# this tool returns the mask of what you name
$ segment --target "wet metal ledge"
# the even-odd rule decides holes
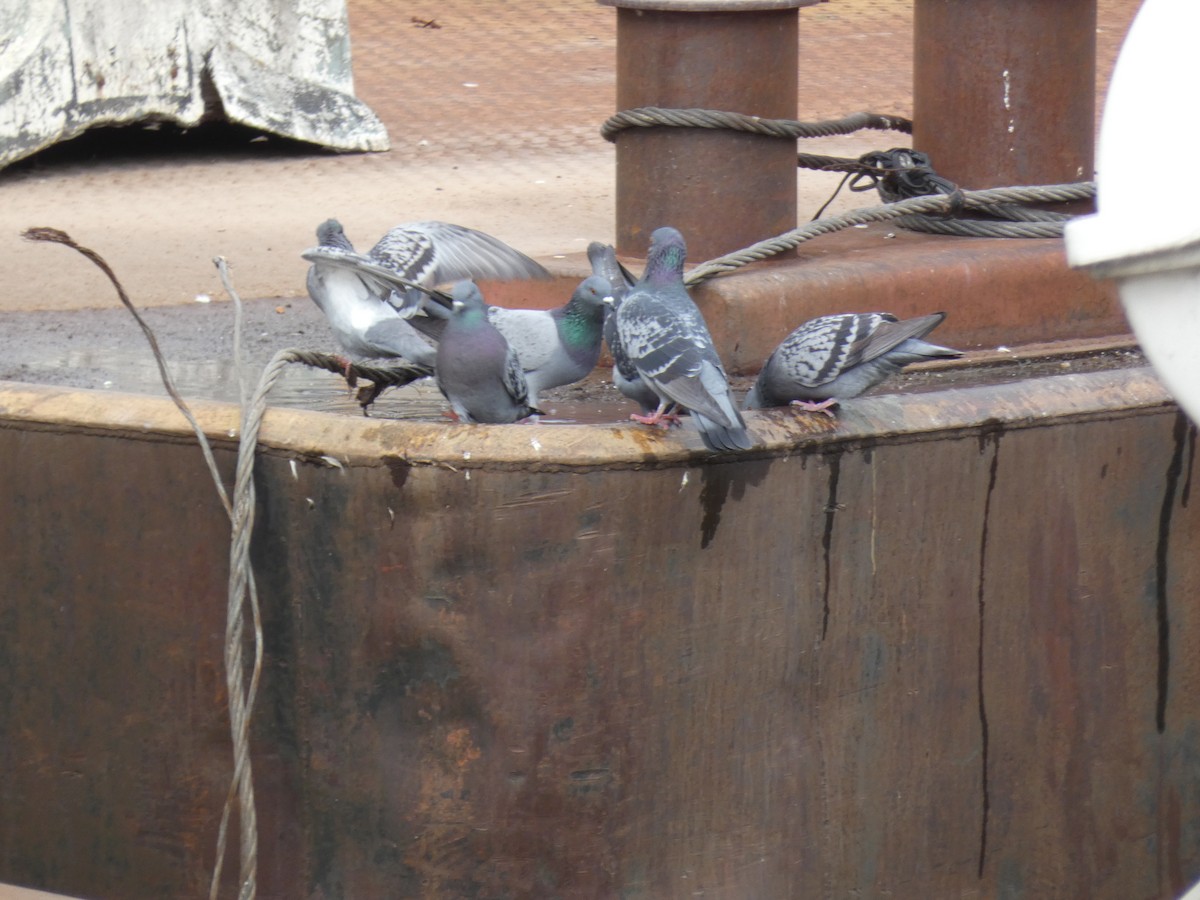
[[[1009,383],[955,387],[918,393],[883,394],[845,403],[835,419],[783,408],[747,413],[747,426],[762,446],[739,456],[709,454],[689,424],[665,431],[632,424],[573,424],[465,425],[390,420],[268,407],[260,437],[261,450],[305,457],[332,456],[345,465],[373,465],[387,461],[461,468],[527,468],[534,471],[577,468],[653,467],[791,454],[849,443],[906,442],[949,432],[973,433],[982,429],[1035,427],[1070,421],[1101,419],[1158,410],[1174,403],[1149,366],[1033,378]],[[0,382],[0,427],[82,431],[138,440],[191,441],[195,439],[171,401],[153,397]],[[239,428],[239,409],[231,404],[195,400],[192,410],[215,444],[233,444]]]

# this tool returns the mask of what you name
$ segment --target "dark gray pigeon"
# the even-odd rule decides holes
[[[743,408],[749,409],[793,404],[809,411],[826,411],[840,400],[856,397],[910,363],[937,358],[958,358],[962,352],[920,340],[943,321],[945,314],[941,312],[902,321],[887,313],[844,314],[819,317],[802,324],[786,337],[765,362],[756,382],[744,401]]]
[[[357,271],[353,265],[343,265],[338,260],[358,257],[337,220],[329,219],[317,228],[318,247],[302,255],[312,263],[307,276],[307,286],[310,296],[324,313],[337,340],[349,355],[361,358],[403,358],[432,374],[436,354],[434,349],[384,298],[394,287],[367,273]]]
[[[650,415],[658,408],[659,398],[643,380],[627,354],[616,327],[616,313],[625,295],[637,280],[617,259],[614,246],[592,241],[587,251],[593,273],[607,278],[613,286],[613,301],[604,320],[604,337],[613,360],[613,383],[624,396],[638,403],[643,415]]]
[[[501,333],[488,320],[486,303],[474,282],[464,281],[455,285],[452,292],[453,308],[437,347],[436,382],[458,419],[466,423],[513,423],[538,412],[528,401],[527,384],[516,354]]]
[[[613,290],[607,279],[593,275],[580,282],[566,305],[550,310],[516,309],[494,306],[488,308],[488,321],[497,328],[517,354],[528,385],[530,406],[538,406],[540,392],[576,382],[586,377],[597,365],[601,351],[603,320]],[[426,316],[415,316],[411,321],[422,333],[437,340],[445,328],[445,320],[439,318],[438,308],[445,301],[436,295],[426,300]]]
[[[669,417],[667,407],[673,403],[690,411],[706,446],[712,451],[748,449],[755,445],[731,397],[728,380],[702,315],[690,297],[682,280],[686,249],[682,235],[675,228],[663,227],[652,233],[645,272],[641,280],[629,290],[616,311],[616,333],[639,376],[660,400],[653,415],[632,414],[631,418],[646,424],[658,424]]]

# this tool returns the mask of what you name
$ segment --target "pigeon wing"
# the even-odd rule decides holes
[[[367,254],[411,281],[430,286],[469,278],[484,280],[545,279],[551,278],[549,272],[534,260],[497,239],[480,231],[444,222],[426,221],[405,224],[391,229]]]
[[[505,389],[517,405],[528,406],[528,387],[524,372],[518,355],[510,345],[507,353],[503,378]]]
[[[693,303],[669,302],[649,294],[635,292],[626,297],[618,311],[617,329],[626,353],[638,372],[661,397],[704,415],[726,426],[733,424],[726,413],[708,391],[700,377],[703,363],[714,354],[710,335]]]

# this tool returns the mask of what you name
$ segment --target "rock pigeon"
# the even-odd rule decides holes
[[[488,321],[497,328],[517,354],[528,385],[530,405],[537,406],[541,391],[573,383],[586,377],[597,365],[601,350],[604,317],[613,288],[605,277],[593,275],[580,282],[566,305],[550,310],[515,309],[493,306],[488,308]],[[437,340],[445,327],[445,322],[435,316],[440,298],[426,304],[429,317],[415,317],[410,321],[424,334]]]
[[[958,358],[962,352],[920,340],[944,320],[945,314],[941,312],[902,321],[887,313],[844,314],[819,317],[804,323],[787,336],[765,362],[755,384],[744,401],[743,408],[749,409],[793,404],[810,411],[826,411],[840,400],[856,397],[910,363],[937,358]]]
[[[618,338],[638,374],[660,400],[652,416],[634,414],[630,417],[646,424],[660,424],[667,416],[667,408],[672,402],[690,411],[706,446],[711,450],[749,449],[754,445],[738,410],[734,407],[727,378],[702,315],[690,297],[682,280],[686,249],[682,235],[675,228],[663,227],[652,233],[645,272],[641,280],[628,291],[615,313]]]
[[[613,286],[613,301],[604,320],[604,338],[613,359],[613,383],[623,395],[639,404],[643,415],[650,415],[658,408],[659,398],[643,380],[630,360],[620,339],[616,326],[616,313],[625,294],[636,283],[636,279],[618,260],[613,246],[593,241],[589,246],[587,252],[593,273],[607,278]]]
[[[439,342],[436,354],[436,383],[460,421],[468,423],[512,423],[538,412],[528,401],[527,385],[516,354],[501,333],[488,320],[486,303],[474,282],[464,281],[455,285],[452,292],[453,308]]]
[[[340,259],[358,257],[338,221],[330,219],[317,228],[319,247],[302,255],[312,263],[307,278],[308,293],[325,315],[335,336],[345,351],[352,356],[364,358],[404,358],[432,374],[436,351],[383,297],[392,290],[392,286],[367,273],[356,271],[353,265],[342,265]]]
[[[426,287],[467,279],[506,280],[549,279],[551,274],[534,260],[488,234],[462,226],[438,221],[422,221],[400,225],[387,232],[366,255],[410,282]],[[391,302],[408,315],[418,310],[424,298],[422,292],[410,289],[406,292],[392,295]]]
[[[534,260],[485,233],[450,223],[431,221],[407,223],[393,228],[366,254],[357,253],[336,220],[330,220],[321,227],[337,231],[340,237],[337,244],[326,244],[302,254],[307,260],[354,270],[379,289],[381,297],[409,317],[422,310],[424,294],[420,289],[465,279],[485,279],[502,280],[551,278],[550,273]],[[389,281],[380,274],[395,276],[399,281]]]

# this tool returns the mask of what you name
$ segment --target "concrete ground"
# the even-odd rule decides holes
[[[333,154],[241,132],[174,136],[132,127],[81,138],[0,172],[0,254],[4,275],[0,311],[110,308],[116,301],[104,279],[89,263],[62,247],[24,243],[17,235],[30,225],[62,228],[109,259],[138,305],[192,304],[199,295],[225,299],[211,259],[220,254],[229,259],[237,287],[244,297],[303,298],[305,266],[298,253],[314,243],[314,226],[331,215],[341,219],[351,237],[367,246],[394,223],[435,217],[486,229],[543,261],[583,250],[590,239],[612,240],[614,229],[614,150],[597,132],[614,107],[615,11],[588,0],[516,0],[512,2],[349,0],[357,94],[385,121],[393,150],[378,154]],[[801,11],[799,119],[829,118],[860,110],[911,115],[912,9],[908,0],[834,0]],[[1138,0],[1100,0],[1099,81],[1103,89]],[[803,144],[808,151],[852,155],[892,145],[894,135],[869,134]],[[836,185],[836,176],[802,171],[797,174],[801,212],[815,210]],[[834,209],[864,205],[861,197],[843,196]]]

